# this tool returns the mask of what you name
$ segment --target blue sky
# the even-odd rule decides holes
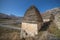
[[[23,16],[25,12],[31,5],[35,5],[39,10],[41,13],[45,12],[45,11],[53,8],[60,7],[60,0],[0,0],[0,13],[10,14],[8,15],[12,14],[18,16]]]

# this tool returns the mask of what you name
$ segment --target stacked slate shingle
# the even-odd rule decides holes
[[[23,19],[23,22],[29,22],[33,23],[42,22],[43,21],[39,11],[38,10],[35,6],[31,6],[26,12]]]

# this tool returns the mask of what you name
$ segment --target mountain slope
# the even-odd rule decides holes
[[[56,14],[60,14],[60,6],[59,8],[55,8],[48,10],[42,14],[42,17],[45,19],[49,18],[51,14],[56,15]]]

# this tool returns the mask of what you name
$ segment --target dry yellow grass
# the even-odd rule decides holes
[[[55,36],[60,38],[60,31],[53,22],[52,22],[49,27],[48,30],[49,32],[55,35],[57,35]]]
[[[0,28],[0,40],[20,40],[20,32],[17,30],[9,29],[1,27]]]

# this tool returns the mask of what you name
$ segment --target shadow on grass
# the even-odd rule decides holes
[[[40,30],[38,31],[45,31],[49,28],[49,24],[50,25],[52,21],[50,21],[43,23],[43,24]]]

